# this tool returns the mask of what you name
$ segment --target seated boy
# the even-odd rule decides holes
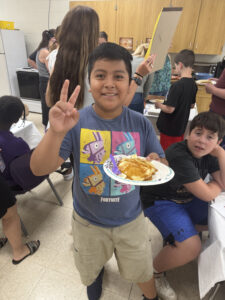
[[[155,291],[151,258],[151,248],[147,236],[146,224],[143,215],[140,201],[139,188],[131,185],[122,185],[108,177],[103,171],[103,164],[110,154],[123,154],[127,155],[134,154],[146,156],[153,152],[156,157],[164,157],[163,151],[158,141],[151,123],[141,115],[123,106],[124,100],[129,92],[131,77],[131,63],[132,57],[127,50],[113,43],[103,43],[96,48],[90,56],[88,72],[91,90],[95,103],[79,111],[73,108],[80,90],[78,86],[67,102],[69,83],[66,79],[62,89],[60,99],[52,108],[49,115],[50,127],[43,139],[33,153],[31,159],[31,169],[35,175],[47,174],[56,169],[73,153],[74,157],[74,166],[73,203],[74,207],[73,218],[73,228],[75,263],[83,283],[87,288],[88,300],[99,300],[102,290],[102,279],[104,271],[104,264],[115,254],[121,275],[127,280],[138,283],[144,294],[144,299],[158,299]]]
[[[8,185],[13,185],[15,184],[12,179],[10,174],[9,165],[13,159],[30,151],[29,147],[23,139],[15,137],[9,130],[13,123],[17,123],[22,114],[25,116],[25,109],[23,103],[19,98],[12,96],[2,96],[0,99],[0,168],[0,189],[1,193],[0,206],[0,218],[2,218],[3,230],[8,239],[13,251],[13,264],[17,264],[23,261],[28,256],[36,252],[39,247],[40,243],[39,241],[31,241],[25,244],[23,244],[21,236],[21,225],[19,216],[17,212],[15,195],[11,191]],[[0,248],[7,240],[6,238],[0,238]]]
[[[184,49],[177,54],[174,59],[176,70],[175,72],[181,77],[179,81],[175,82],[171,87],[166,98],[164,104],[157,102],[155,105],[156,107],[161,109],[157,122],[157,127],[160,132],[160,142],[164,151],[172,144],[176,142],[182,141],[184,138],[184,134],[188,121],[191,107],[194,107],[197,90],[197,86],[192,76],[192,69],[195,59],[194,52],[190,50]]]
[[[208,202],[212,201],[225,187],[225,150],[219,145],[225,132],[225,121],[219,116],[212,112],[202,112],[193,119],[190,125],[190,132],[186,140],[172,145],[166,150],[165,154],[170,166],[175,171],[175,176],[171,181],[160,186],[144,187],[141,192],[141,198],[144,208],[144,213],[154,224],[158,228],[162,235],[166,245],[155,258],[153,263],[158,294],[161,298],[169,300],[176,299],[174,292],[167,288],[167,281],[162,272],[184,265],[197,257],[201,249],[201,243],[198,232],[204,230],[207,224],[208,208]],[[211,174],[212,180],[207,183],[204,180],[207,174]]]

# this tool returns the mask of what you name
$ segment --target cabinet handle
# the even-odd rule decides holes
[[[197,45],[196,43],[195,49],[197,49]]]
[[[192,45],[192,44],[190,41],[189,46],[190,49]]]

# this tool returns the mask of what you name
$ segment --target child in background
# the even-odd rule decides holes
[[[0,189],[1,193],[0,200],[0,217],[2,220],[3,230],[7,238],[0,238],[0,249],[6,243],[8,239],[13,251],[13,257],[12,264],[18,264],[24,260],[24,259],[38,250],[40,243],[39,241],[31,241],[25,244],[23,244],[21,237],[21,225],[19,216],[17,212],[16,203],[16,199],[14,195],[11,191],[9,185],[15,185],[10,175],[9,167],[10,163],[13,159],[30,151],[29,147],[23,139],[15,137],[10,131],[10,128],[13,123],[17,123],[22,114],[25,116],[25,109],[23,103],[19,98],[12,96],[2,96],[0,99],[0,150],[1,160],[0,183]]]
[[[216,82],[216,84],[214,85],[210,83],[207,83],[205,86],[206,92],[212,95],[212,101],[210,105],[210,110],[220,115],[225,119],[225,69],[224,69],[221,74],[219,78],[213,78]],[[225,135],[221,143],[221,145],[225,150]]]
[[[148,96],[154,75],[153,73],[149,74],[148,74],[142,78],[141,82],[136,91],[131,103],[129,104],[129,108],[134,110],[143,114],[144,108],[144,101],[147,96]],[[142,44],[137,47],[137,48],[133,54],[132,53],[133,58],[132,65],[132,75],[135,75],[137,68],[144,59],[146,53],[148,48],[148,44]]]
[[[59,44],[58,42],[60,30],[60,28],[62,26],[58,26],[55,31],[55,39],[54,43],[50,46],[49,50],[49,54],[46,59],[47,59],[48,63],[48,67],[50,75],[51,75],[52,72],[54,68],[54,63],[55,65],[56,58],[58,51]]]
[[[197,90],[197,86],[192,76],[192,69],[195,59],[194,52],[190,50],[184,49],[176,55],[174,60],[176,69],[176,73],[180,75],[181,78],[171,86],[164,104],[158,102],[155,104],[156,108],[160,108],[161,110],[157,122],[157,127],[160,132],[160,142],[164,151],[172,144],[184,140],[184,133],[187,125],[190,112],[190,109],[194,107]]]
[[[98,44],[101,45],[99,44],[104,43],[108,42],[108,36],[106,32],[105,31],[101,31],[99,34]]]
[[[157,186],[143,187],[141,191],[141,198],[144,208],[144,213],[153,223],[158,228],[162,235],[166,245],[154,259],[155,282],[159,297],[169,300],[176,300],[176,295],[168,286],[167,281],[163,272],[184,265],[193,260],[198,256],[201,250],[201,241],[198,232],[206,229],[208,214],[208,203],[221,193],[221,189],[225,190],[225,150],[219,145],[225,133],[225,122],[222,117],[212,112],[202,112],[193,119],[190,125],[190,130],[187,140],[171,145],[165,152],[168,161],[170,166],[174,171],[175,175],[173,179],[167,183]],[[212,180],[207,183],[203,181],[208,174],[211,174]]]
[[[79,91],[79,85],[75,90],[67,102],[69,83],[67,79],[64,83],[59,100],[50,111],[50,127],[43,139],[33,153],[31,159],[31,169],[35,175],[47,174],[56,169],[73,153],[74,157],[74,168],[75,172],[73,188],[74,209],[73,216],[74,253],[76,266],[80,273],[83,284],[87,286],[88,300],[99,300],[102,290],[102,281],[105,263],[115,254],[121,275],[129,281],[138,283],[144,295],[144,299],[158,299],[155,291],[151,259],[151,249],[147,234],[146,226],[140,202],[139,187],[119,184],[107,176],[103,170],[103,164],[110,154],[134,154],[152,157],[152,155],[163,161],[164,154],[156,136],[155,132],[150,122],[140,114],[129,109],[123,105],[131,84],[131,63],[132,57],[126,49],[114,43],[103,43],[94,50],[89,59],[88,69],[91,93],[96,103],[78,111],[74,108]],[[151,64],[151,57],[147,63]]]
[[[167,54],[163,68],[153,73],[154,74],[154,78],[149,92],[150,95],[165,96],[166,96],[170,88],[171,84],[171,75],[172,71],[171,60],[168,54]]]
[[[48,82],[49,78],[49,74],[47,57],[49,54],[49,47],[54,43],[55,39],[54,35],[55,33],[55,29],[49,29],[51,30],[46,30],[42,32],[42,39],[37,49],[36,62],[37,67],[39,74],[39,90],[41,99],[42,117],[42,123],[46,129],[48,122],[48,117],[49,109],[46,104],[46,95],[45,97]]]
[[[17,123],[22,115],[23,115],[25,119],[25,110],[23,102],[19,98],[12,96],[2,96],[0,99],[0,142],[1,154],[5,164],[5,168],[2,174],[9,184],[14,184],[10,174],[9,167],[11,161],[17,157],[29,152],[31,151],[27,143],[21,138],[15,137],[11,131],[10,133],[10,129],[13,123]]]

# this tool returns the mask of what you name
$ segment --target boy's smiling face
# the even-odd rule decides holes
[[[111,119],[116,117],[120,115],[122,111],[122,107],[129,91],[130,84],[129,83],[129,75],[125,64],[123,60],[118,60],[98,59],[94,64],[90,77],[90,90],[95,101],[94,108],[95,112],[102,118]]]
[[[188,137],[187,140],[188,147],[194,157],[199,158],[211,153],[215,148],[221,142],[218,138],[218,134],[217,132],[213,132],[203,127],[204,128],[199,127],[195,127],[191,132]]]

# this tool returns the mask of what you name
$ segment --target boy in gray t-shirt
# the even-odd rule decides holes
[[[88,300],[96,300],[100,298],[102,289],[102,279],[104,271],[104,265],[111,257],[115,253],[119,269],[122,276],[129,281],[138,283],[144,294],[144,299],[157,299],[154,284],[150,244],[148,240],[146,226],[140,203],[139,188],[129,185],[123,185],[106,176],[103,170],[103,164],[110,154],[135,154],[164,161],[164,153],[159,143],[151,123],[140,114],[134,112],[123,106],[124,101],[129,91],[131,79],[131,56],[127,50],[113,43],[105,43],[95,49],[89,59],[89,76],[91,91],[95,101],[94,105],[85,108],[79,112],[73,107],[79,92],[79,87],[77,87],[67,103],[67,99],[69,82],[65,80],[60,99],[50,111],[50,127],[39,146],[35,150],[31,159],[31,169],[37,175],[49,173],[56,169],[73,153],[74,159],[74,175],[73,196],[74,202],[73,225],[75,264],[80,273],[82,282],[87,286]],[[151,58],[145,62],[151,64]]]

